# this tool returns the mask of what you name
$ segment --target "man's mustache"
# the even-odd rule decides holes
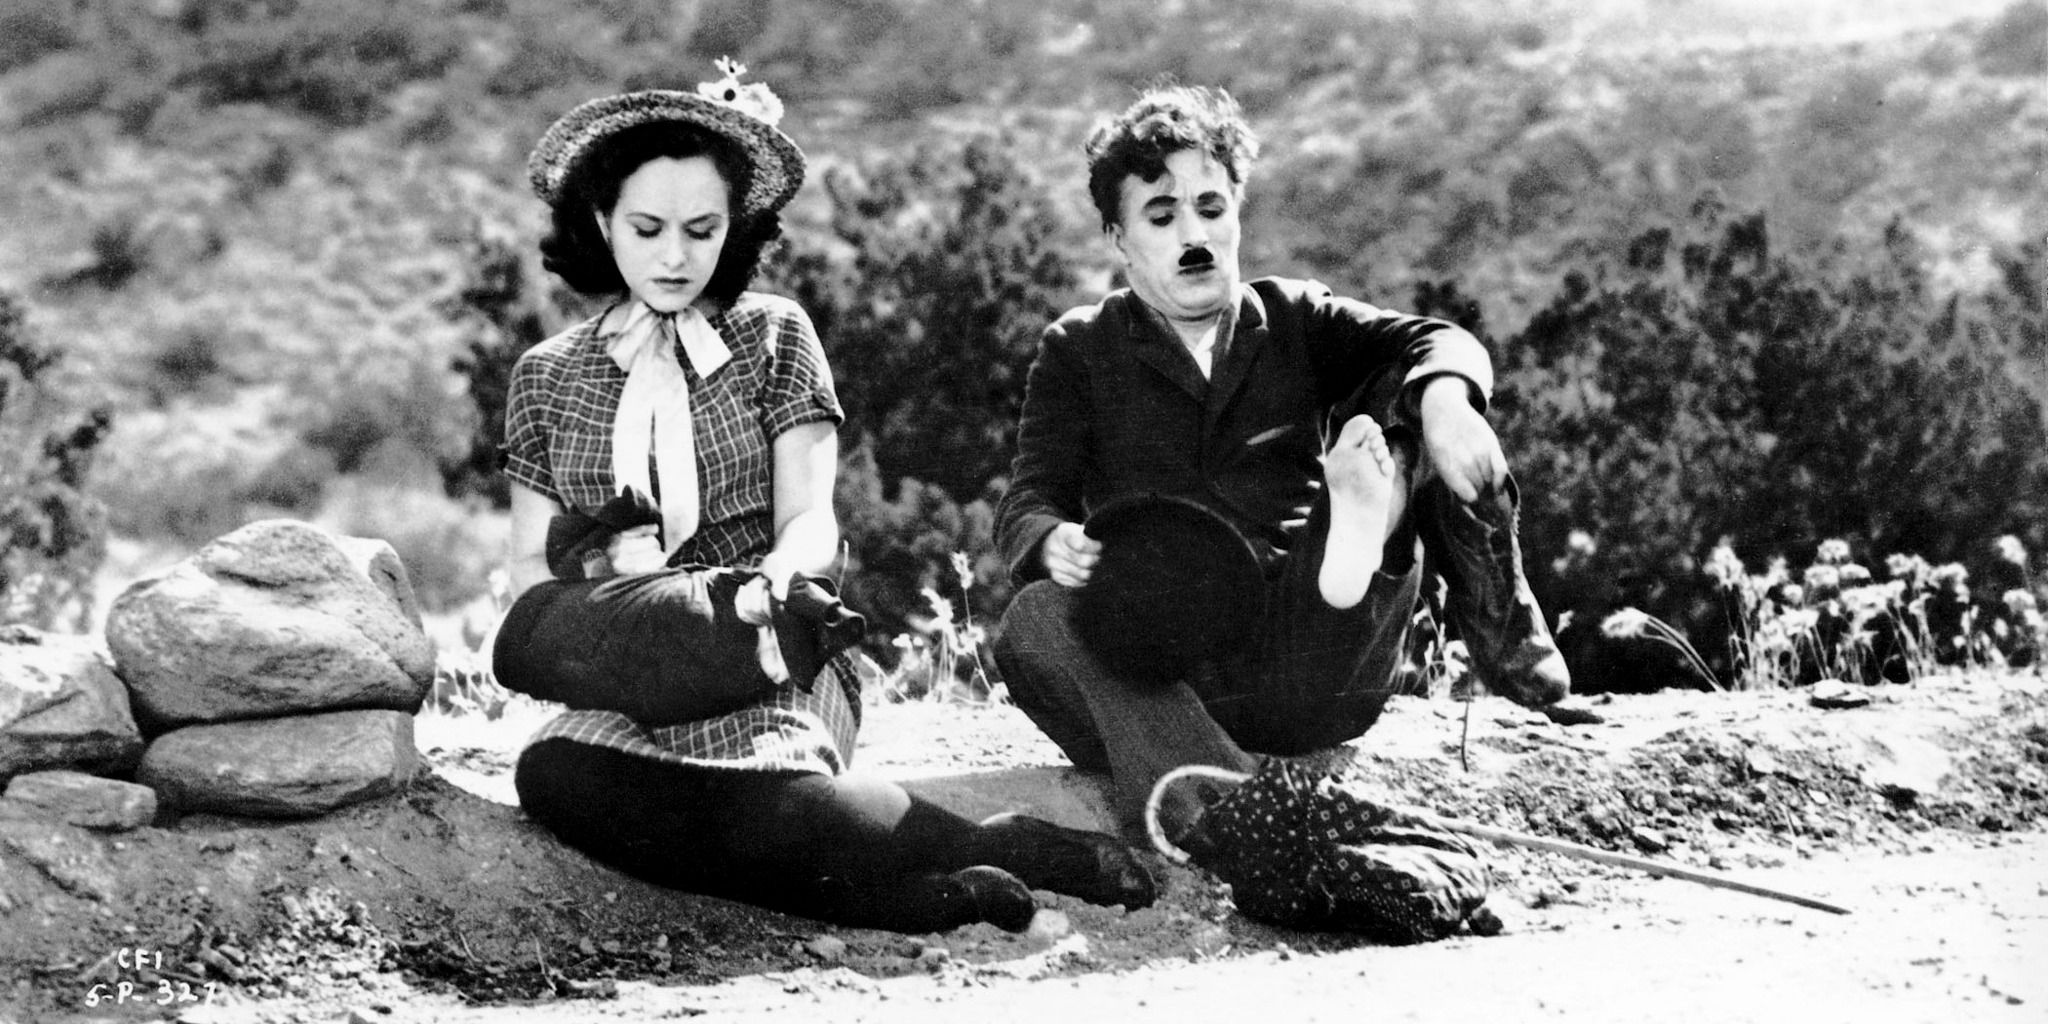
[[[1179,261],[1180,268],[1185,269],[1214,263],[1215,259],[1211,251],[1204,247],[1194,247],[1184,251]]]

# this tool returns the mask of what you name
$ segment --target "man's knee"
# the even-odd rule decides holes
[[[1075,591],[1048,580],[1040,580],[1027,585],[1015,595],[1000,620],[1000,634],[991,646],[997,662],[1006,679],[1013,677],[1012,666],[1028,675],[1033,667],[1078,642],[1071,625]]]

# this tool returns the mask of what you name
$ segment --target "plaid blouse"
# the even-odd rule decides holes
[[[812,323],[799,305],[779,296],[746,292],[726,311],[707,315],[734,355],[707,380],[698,376],[688,359],[677,353],[690,385],[702,509],[699,531],[682,546],[681,563],[749,568],[772,548],[774,540],[772,440],[802,423],[843,421],[829,369]],[[626,378],[596,334],[602,313],[540,343],[517,360],[508,395],[504,466],[509,478],[567,506],[592,513],[614,495],[611,430]],[[708,720],[652,729],[614,711],[570,710],[547,722],[532,739],[570,739],[674,763],[745,769],[795,769],[837,774],[850,762],[859,720],[857,675],[839,658],[823,668],[809,693],[789,687],[754,706]]]
[[[734,356],[707,381],[677,352],[690,386],[702,507],[698,532],[682,545],[680,564],[750,567],[774,545],[772,439],[789,429],[809,422],[844,420],[816,329],[800,306],[783,297],[747,291],[727,310],[707,316]],[[611,441],[613,421],[627,379],[596,334],[601,314],[576,325],[522,354],[514,369],[507,402],[505,470],[513,480],[574,509],[591,514],[616,494]]]

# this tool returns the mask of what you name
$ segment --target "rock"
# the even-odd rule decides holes
[[[817,960],[828,963],[836,963],[845,959],[849,948],[846,942],[834,936],[828,935],[821,935],[811,939],[803,944],[804,951]]]
[[[101,771],[123,771],[133,766],[143,750],[143,740],[131,711],[128,693],[108,664],[104,647],[89,638],[14,627],[0,641],[0,779],[34,769],[73,767]]]
[[[372,708],[417,712],[433,682],[434,649],[420,625],[417,607],[402,565],[384,542],[337,537],[307,523],[266,519],[219,538],[167,572],[134,583],[116,599],[110,611],[106,638],[118,673],[132,691],[137,715],[152,733],[189,724],[273,717],[293,713]]]
[[[76,826],[107,831],[127,831],[147,824],[156,817],[157,795],[149,787],[67,770],[48,770],[17,775],[7,786],[2,802],[33,808],[44,816]]]
[[[1866,706],[1871,703],[1871,696],[1865,689],[1851,686],[1843,681],[1830,679],[1816,682],[1809,692],[1809,703],[1816,707],[1827,709],[1848,709]]]
[[[191,726],[157,738],[144,753],[137,779],[155,788],[163,801],[179,809],[265,817],[307,817],[395,792],[411,778],[417,766],[412,716],[398,711],[370,710]]]
[[[1755,775],[1775,775],[1782,769],[1779,763],[1766,749],[1751,746],[1744,754],[1745,764],[1749,772]]]
[[[1663,852],[1669,848],[1669,842],[1663,834],[1653,829],[1639,826],[1630,829],[1630,837],[1634,844],[1646,852],[1654,853]]]
[[[84,829],[40,820],[0,817],[0,874],[0,878],[7,878],[11,889],[15,884],[13,873],[21,868],[9,861],[16,858],[26,863],[67,893],[85,899],[108,903],[119,894],[119,872],[104,839]]]

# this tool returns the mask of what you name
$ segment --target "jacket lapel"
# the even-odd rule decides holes
[[[1156,314],[1149,311],[1133,293],[1127,293],[1125,314],[1131,346],[1138,359],[1161,374],[1199,402],[1203,400],[1209,388],[1193,358]]]
[[[1206,400],[1204,424],[1205,433],[1214,430],[1221,416],[1242,388],[1251,367],[1265,347],[1269,332],[1264,307],[1256,292],[1247,286],[1239,285],[1240,299],[1234,331],[1218,365],[1213,367]]]

